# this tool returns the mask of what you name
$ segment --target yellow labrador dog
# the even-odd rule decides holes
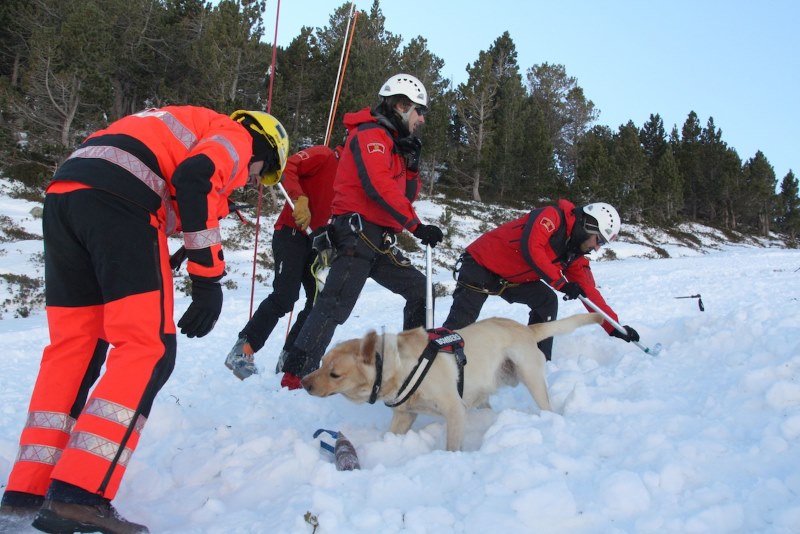
[[[488,398],[502,385],[516,386],[520,381],[524,383],[541,410],[551,410],[544,373],[545,357],[537,346],[538,342],[554,335],[567,334],[580,326],[602,323],[603,317],[595,313],[584,313],[554,321],[527,326],[506,318],[487,318],[457,331],[463,339],[467,363],[461,368],[453,353],[431,351],[436,356],[429,359],[421,358],[429,342],[428,334],[422,327],[397,334],[378,335],[375,331],[368,332],[365,337],[342,342],[334,347],[323,357],[320,368],[304,377],[301,384],[311,395],[324,397],[338,393],[357,403],[383,401],[394,409],[390,432],[401,434],[409,430],[419,413],[442,415],[446,420],[447,433],[446,446],[449,451],[461,450],[467,409],[488,404]]]

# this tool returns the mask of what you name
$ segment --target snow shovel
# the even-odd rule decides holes
[[[606,321],[607,321],[619,332],[627,335],[627,332],[623,326],[612,318],[593,302],[584,296],[579,295],[578,297],[583,303],[591,308],[596,312],[602,315]],[[655,356],[659,354],[662,348],[661,344],[657,343],[651,348],[645,346],[638,341],[631,341],[644,352],[653,356]]]

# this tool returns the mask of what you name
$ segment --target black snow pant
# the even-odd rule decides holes
[[[348,319],[368,278],[404,298],[406,302],[403,313],[403,330],[425,326],[426,308],[426,276],[412,266],[397,250],[389,247],[386,238],[393,239],[393,232],[364,220],[357,214],[346,214],[335,217],[330,228],[331,236],[336,252],[324,288],[317,296],[317,300],[284,363],[283,371],[302,376],[316,369],[334,334],[336,328]]]
[[[522,303],[530,308],[528,324],[535,324],[553,320],[557,317],[558,301],[556,294],[543,282],[539,281],[503,286],[503,279],[479,264],[466,252],[461,258],[461,266],[458,272],[458,284],[453,295],[453,302],[443,327],[450,329],[460,329],[477,321],[484,303],[489,295],[497,295],[510,303]],[[538,342],[539,349],[544,353],[547,360],[551,360],[553,337]]]
[[[239,337],[245,337],[255,351],[261,350],[281,317],[292,311],[295,303],[298,299],[301,284],[304,290],[306,299],[304,308],[300,311],[285,341],[283,348],[288,350],[293,344],[313,306],[316,289],[316,282],[311,272],[311,267],[315,258],[311,245],[311,241],[305,233],[290,227],[284,226],[274,231],[272,241],[272,248],[275,265],[275,273],[272,292],[267,298],[263,300],[250,320],[240,333]]]

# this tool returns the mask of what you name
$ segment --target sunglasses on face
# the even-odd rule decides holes
[[[414,106],[417,113],[420,117],[424,117],[427,113],[429,109],[425,106],[421,105]]]
[[[609,242],[601,235],[603,234],[595,234],[597,237],[597,242],[600,247],[604,246]]]

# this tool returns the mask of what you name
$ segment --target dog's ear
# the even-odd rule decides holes
[[[375,360],[375,353],[378,340],[378,335],[374,330],[370,330],[362,340],[360,352],[360,356],[364,364],[369,365],[373,365]]]

